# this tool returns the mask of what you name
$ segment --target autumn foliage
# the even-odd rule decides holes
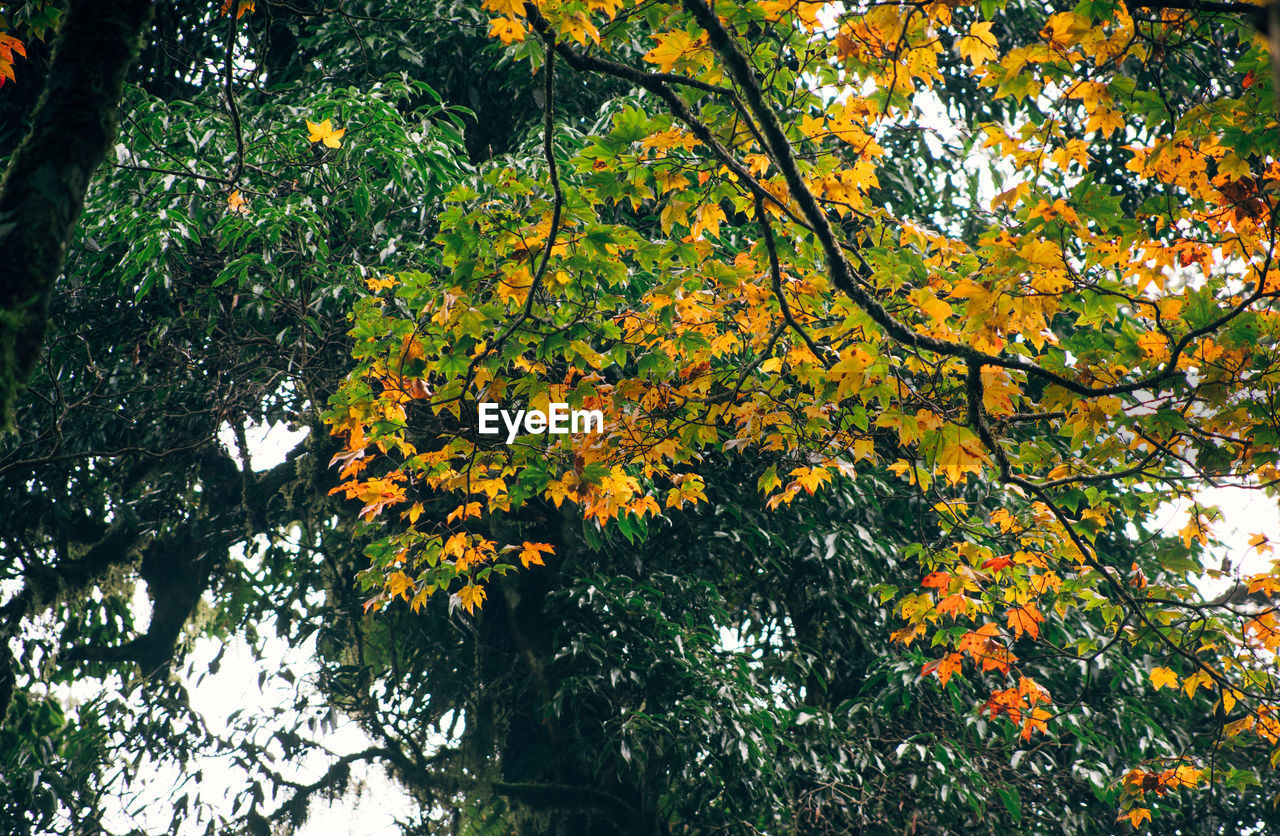
[[[701,464],[712,456],[747,456],[762,462],[758,486],[776,511],[861,469],[886,469],[933,506],[932,537],[914,547],[921,573],[884,592],[896,602],[899,645],[930,647],[921,676],[980,680],[991,696],[974,710],[1028,738],[1054,734],[1055,718],[1074,707],[1019,669],[1026,655],[1090,661],[1121,642],[1149,653],[1151,688],[1179,688],[1223,730],[1216,749],[1133,766],[1121,781],[1121,817],[1138,826],[1164,795],[1228,780],[1214,759],[1243,741],[1280,747],[1277,610],[1275,570],[1235,577],[1255,599],[1207,601],[1201,590],[1216,514],[1194,497],[1208,483],[1270,490],[1280,478],[1277,225],[1280,155],[1267,47],[1242,14],[1196,12],[1174,3],[1086,2],[1056,13],[995,3],[832,4],[767,0],[751,3],[486,0],[493,35],[546,84],[541,169],[491,165],[449,196],[435,262],[399,275],[370,275],[351,330],[355,369],[329,406],[342,487],[382,536],[372,553],[370,609],[447,593],[467,613],[483,606],[492,577],[554,559],[549,544],[499,541],[479,522],[537,499],[578,508],[587,524],[641,536],[652,519],[707,500]],[[938,180],[972,178],[969,198],[897,212],[880,199],[895,163],[888,144],[911,130],[934,135],[953,164]],[[509,447],[475,431],[479,401],[543,409],[552,401],[606,413],[602,435],[524,435]],[[552,79],[561,72],[613,76],[642,92],[588,128],[557,125]],[[1113,566],[1101,545],[1114,537],[1153,542],[1143,560]],[[1176,538],[1158,541],[1157,509],[1180,497],[1190,509]],[[359,139],[324,121],[310,124],[312,142],[358,149]],[[1220,75],[1201,79],[1189,69],[1206,42],[1226,54]],[[423,513],[440,495],[452,497],[446,514]]]

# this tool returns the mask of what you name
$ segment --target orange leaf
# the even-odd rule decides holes
[[[949,586],[951,577],[948,573],[942,572],[932,572],[922,580],[921,586],[925,588],[934,588],[943,589]]]
[[[1010,556],[1004,555],[990,558],[983,562],[981,566],[982,569],[997,572],[1013,564]]]
[[[946,597],[937,606],[937,612],[942,615],[958,615],[966,611],[969,604],[969,599],[962,594],[957,593]]]
[[[554,547],[549,544],[543,543],[533,543],[525,540],[519,557],[523,566],[527,568],[531,565],[545,565],[541,553],[554,554]]]
[[[1039,624],[1046,620],[1032,601],[1022,606],[1010,609],[1006,613],[1008,626],[1015,632],[1015,638],[1020,638],[1024,633],[1029,634],[1034,639],[1039,637]]]

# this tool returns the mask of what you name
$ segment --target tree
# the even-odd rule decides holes
[[[1219,749],[1203,774],[1230,790],[1177,788],[1219,737],[1222,718],[1149,677],[1166,662],[1103,580],[1137,564],[1151,588],[1197,574],[1204,543],[1158,536],[1121,479],[1053,486],[1104,575],[1070,570],[1070,547],[1030,543],[1019,523],[1046,518],[1031,498],[1001,493],[947,444],[993,458],[964,431],[969,381],[940,357],[873,342],[874,321],[841,342],[843,320],[863,316],[824,292],[821,252],[747,126],[710,102],[732,84],[698,23],[663,5],[630,9],[506,5],[505,24],[464,3],[344,4],[336,10],[264,3],[254,8],[163,2],[125,93],[121,151],[89,191],[83,224],[53,298],[54,328],[0,464],[6,495],[23,497],[2,511],[7,590],[19,688],[3,733],[5,830],[45,832],[100,826],[99,775],[119,794],[132,758],[188,763],[205,750],[229,754],[246,769],[243,792],[197,786],[171,798],[172,829],[217,822],[209,796],[241,800],[220,829],[255,833],[304,818],[311,801],[348,785],[359,762],[383,764],[421,800],[422,817],[405,832],[845,832],[858,828],[945,832],[1108,831],[1141,792],[1160,799],[1155,827],[1213,833],[1270,822],[1269,741],[1243,733]],[[905,321],[940,310],[915,286],[950,269],[923,263],[944,246],[977,248],[989,218],[966,201],[981,179],[922,174],[950,151],[906,118],[904,88],[866,134],[903,166],[865,194],[880,212],[845,216],[834,232],[875,267],[886,310]],[[317,640],[320,694],[298,691],[298,715],[241,718],[227,735],[213,735],[186,705],[185,652],[193,634]],[[540,457],[524,438],[513,453],[474,432],[474,413],[423,408],[475,372],[466,406],[484,385],[521,405],[555,393],[581,406],[609,385],[647,412],[632,442]],[[809,101],[822,46],[767,4],[731,11],[755,61],[776,61],[761,94],[791,126]],[[1109,421],[1091,412],[1091,432],[1052,436],[1053,415],[1012,418],[996,397],[984,416],[1018,467],[1074,457],[1101,470]],[[1232,16],[1186,13],[1187,42],[1168,45],[1152,73],[1176,109],[1217,89],[1196,80],[1241,76],[1220,53],[1194,50],[1197,32],[1235,30]],[[944,47],[934,82],[962,124],[1036,114],[1044,97],[992,94]],[[1140,316],[1068,297],[1046,323],[1083,369]],[[433,452],[439,436],[511,471],[465,499],[429,488],[404,444]],[[371,744],[302,781],[279,765],[324,747],[313,729],[338,714],[361,725]],[[1091,144],[1095,182],[1123,187],[1114,211],[1129,213],[1172,187],[1127,175],[1118,141]],[[313,434],[276,467],[256,470],[246,438],[254,422],[310,426]],[[1024,740],[1009,702],[974,711],[1008,687],[1000,663],[1037,685],[1016,696],[1059,714]],[[793,132],[802,172],[830,165],[834,202],[858,197],[835,138],[807,145]],[[436,533],[527,566],[498,569],[463,550],[424,575],[414,563]],[[988,21],[1003,45],[1040,41],[1042,10],[1007,6]],[[103,699],[63,717],[46,685],[101,677]],[[708,150],[732,149],[767,194],[740,196]],[[936,613],[947,598],[971,615],[999,599],[997,632]],[[729,435],[718,413],[738,399],[761,405],[748,431]],[[388,605],[458,571],[484,584]],[[1003,589],[1027,595],[1021,643],[1012,644]],[[833,476],[824,455],[852,436],[854,475]],[[847,419],[805,407],[809,391],[838,404],[868,394]],[[904,48],[923,34],[924,8],[902,7]],[[319,414],[333,392],[344,447],[327,438]],[[820,355],[866,362],[823,384]],[[153,605],[144,629],[127,602],[141,580]],[[932,227],[915,253],[892,218]],[[502,50],[503,34],[540,69],[532,78]],[[672,129],[686,115],[707,128],[698,145]],[[330,496],[344,468],[361,500]],[[604,64],[585,23],[594,21],[616,64]],[[1048,388],[1005,393],[1025,412]],[[665,454],[650,474],[620,457]],[[1260,69],[1247,89],[1257,105],[1269,83]],[[1186,479],[1153,457],[1151,478]],[[357,519],[363,507],[390,499],[375,522]],[[960,153],[981,157],[976,137],[959,134]],[[693,323],[731,292],[744,300]],[[986,272],[1013,282],[1013,256]],[[544,22],[568,38],[547,53]],[[760,497],[760,480],[787,494],[791,501]],[[959,312],[974,302],[930,289]],[[427,57],[451,49],[458,59],[436,68]],[[1185,408],[1189,429],[1213,418]],[[360,367],[339,389],[354,350]],[[930,641],[903,641],[923,623]],[[989,322],[1012,304],[997,295]],[[1114,523],[1092,525],[1108,502]]]
[[[711,7],[702,0],[648,4],[620,15],[620,3],[491,3],[492,34],[533,65],[548,85],[542,167],[497,169],[450,195],[436,268],[374,283],[355,315],[356,370],[331,403],[346,497],[360,500],[362,519],[394,526],[370,551],[374,609],[400,598],[415,610],[440,589],[468,613],[484,604],[490,578],[542,562],[543,544],[484,532],[483,518],[537,498],[580,506],[587,521],[628,531],[669,509],[705,500],[704,457],[750,449],[776,461],[758,480],[775,509],[862,467],[886,466],[930,497],[942,532],[912,548],[926,576],[914,591],[896,588],[902,645],[927,637],[942,653],[922,669],[944,684],[959,674],[986,683],[980,711],[1032,740],[1070,718],[1073,705],[1029,674],[1021,659],[1033,652],[1091,661],[1128,642],[1150,655],[1151,688],[1177,687],[1215,712],[1215,730],[1176,755],[1134,762],[1123,778],[1122,817],[1139,826],[1172,790],[1246,780],[1230,761],[1241,749],[1280,743],[1272,654],[1277,644],[1276,609],[1206,600],[1197,587],[1215,512],[1194,504],[1180,542],[1114,564],[1098,545],[1114,525],[1154,542],[1153,511],[1208,484],[1275,486],[1275,226],[1271,219],[1275,104],[1265,50],[1244,7],[1093,3],[1050,15],[1018,7],[911,4],[840,8],[785,2]],[[884,139],[906,130],[957,136],[953,159],[985,166],[1000,189],[985,206],[877,206]],[[626,80],[648,94],[588,136],[556,133],[551,83],[560,71]],[[508,446],[476,433],[477,402],[494,400],[536,408],[557,401],[606,413],[602,437],[528,434]],[[421,499],[442,490],[460,497],[445,519],[421,515]],[[975,126],[922,115],[929,100],[950,112],[995,116]],[[1269,570],[1239,580],[1269,597],[1280,580]],[[949,88],[985,102],[951,108]],[[974,497],[975,476],[1002,490]],[[1205,43],[1234,45],[1207,60]]]

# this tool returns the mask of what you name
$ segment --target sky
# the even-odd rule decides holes
[[[201,714],[212,733],[227,734],[234,725],[233,713],[239,711],[261,725],[263,740],[276,728],[294,728],[293,707],[299,692],[314,696],[317,705],[323,701],[316,686],[315,635],[295,648],[263,629],[264,655],[256,661],[246,642],[238,637],[225,646],[217,673],[207,673],[209,665],[222,648],[222,641],[209,637],[197,638],[180,675],[187,687],[192,709]],[[400,832],[395,824],[397,817],[409,818],[417,806],[410,796],[378,767],[356,762],[352,767],[352,787],[344,797],[332,802],[316,797],[308,820],[295,836],[394,836]],[[184,775],[169,764],[143,763],[131,796],[113,799],[103,823],[109,832],[124,833],[137,826],[156,834],[167,834],[171,799],[193,788],[183,785]],[[245,785],[243,771],[223,758],[201,757],[189,766],[187,777],[197,769],[203,772],[201,795],[217,809],[229,813]],[[247,433],[254,471],[275,467],[305,436],[280,424],[266,428],[251,428]],[[335,757],[365,749],[372,743],[355,722],[339,715],[332,727],[320,726],[316,738]],[[271,766],[293,780],[306,783],[320,778],[331,758],[318,752],[297,762],[278,762]],[[140,583],[133,601],[139,629],[145,631],[151,610],[144,583]],[[72,704],[93,698],[102,684],[82,680],[62,696]],[[223,429],[220,439],[234,455],[237,447],[229,428]],[[195,823],[175,836],[202,831]],[[296,678],[292,684],[278,674],[286,669]]]

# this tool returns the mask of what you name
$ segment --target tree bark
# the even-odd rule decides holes
[[[33,114],[31,128],[11,160],[0,187],[0,429],[11,428],[18,395],[33,369],[47,327],[49,300],[83,204],[90,177],[107,153],[117,128],[117,112],[124,81],[152,12],[153,0],[70,0],[54,44],[53,55],[45,88]]]

